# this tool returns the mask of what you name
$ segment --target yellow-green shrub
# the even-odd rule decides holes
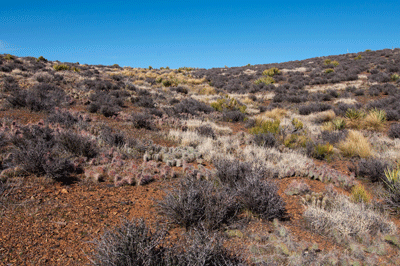
[[[258,122],[256,122],[256,126],[255,126],[249,130],[250,133],[256,135],[256,134],[271,133],[275,134],[279,133],[280,129],[280,120],[268,121],[270,120],[264,121],[266,120],[262,120]]]
[[[258,85],[259,84],[263,83],[267,85],[275,83],[275,81],[272,77],[268,76],[264,77],[262,77],[256,80],[254,83]]]
[[[280,73],[279,69],[275,67],[272,68],[264,70],[262,74],[266,76],[272,77],[276,74]]]
[[[304,126],[302,122],[296,118],[293,118],[291,122],[292,124],[295,128],[297,130],[303,129]]]
[[[68,65],[62,64],[56,64],[54,66],[53,64],[53,68],[57,71],[68,70],[70,70],[70,67]]]
[[[351,194],[351,198],[353,202],[362,202],[367,203],[370,201],[371,197],[367,192],[362,184],[358,184],[352,188]]]

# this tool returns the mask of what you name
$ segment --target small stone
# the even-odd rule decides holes
[[[68,193],[67,189],[63,188],[61,191],[62,194],[68,194]]]

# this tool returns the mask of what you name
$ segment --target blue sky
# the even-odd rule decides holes
[[[400,21],[398,1],[250,1],[180,1],[58,1],[21,1],[3,1],[0,10],[0,54],[7,53],[19,56],[43,56],[50,60],[108,65],[117,64],[121,66],[144,67],[152,66],[156,68],[168,66],[174,68],[186,66],[204,68],[270,63],[304,59],[312,57],[363,51],[367,49],[375,50],[400,46]]]

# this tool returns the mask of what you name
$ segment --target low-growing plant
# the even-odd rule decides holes
[[[326,111],[332,109],[332,106],[328,104],[322,103],[311,103],[307,105],[303,105],[299,107],[299,114],[302,115],[308,115],[312,113],[321,112]]]
[[[390,77],[392,81],[396,81],[400,79],[400,76],[396,73],[395,73],[390,76]]]
[[[328,143],[326,144],[317,144],[314,149],[313,157],[320,160],[325,160],[323,159],[329,160],[330,158],[333,154],[333,145],[332,145]]]
[[[222,120],[228,122],[240,122],[245,120],[246,116],[243,112],[237,111],[226,111],[224,112],[223,113]]]
[[[393,139],[400,138],[400,124],[398,123],[394,124],[392,124],[389,129],[388,134],[389,137]]]
[[[44,61],[42,62],[47,62],[48,60],[42,56],[40,56],[37,58],[37,62]]]
[[[239,210],[239,206],[236,200],[235,192],[225,187],[215,188],[211,182],[205,180],[197,179],[194,177],[189,176],[180,182],[178,186],[168,193],[166,197],[158,204],[160,213],[168,217],[170,221],[186,228],[203,226],[210,229],[216,229],[233,220]]]
[[[384,173],[388,166],[389,165],[381,160],[374,158],[370,158],[368,159],[361,159],[357,166],[356,173],[359,177],[360,176],[368,178],[371,182],[377,182],[383,180],[385,176]]]
[[[53,68],[57,71],[70,70],[70,66],[63,64],[55,64],[54,66],[53,64]]]
[[[98,153],[98,149],[96,145],[88,138],[73,132],[74,131],[65,131],[57,135],[57,141],[60,146],[65,150],[71,153],[76,156],[83,156],[88,158],[92,158],[96,157]]]
[[[303,129],[304,126],[302,122],[296,118],[293,118],[291,122],[295,129],[295,130],[299,130]]]
[[[168,261],[167,250],[161,245],[166,235],[165,230],[157,230],[151,231],[150,229],[143,220],[130,221],[124,220],[122,224],[113,230],[107,231],[98,239],[94,240],[95,250],[91,258],[93,265],[103,266],[120,265],[168,265]]]
[[[274,67],[269,69],[264,70],[262,74],[266,76],[272,77],[276,74],[279,74],[280,72],[280,70],[278,68]]]
[[[262,84],[262,83],[266,85],[272,84],[275,83],[275,79],[269,76],[265,76],[267,77],[262,77],[254,81],[256,82],[253,82],[257,85]]]
[[[134,113],[131,115],[131,119],[133,127],[138,129],[145,128],[143,129],[153,130],[154,128],[153,121],[152,123],[152,118],[149,114],[145,113]]]
[[[268,121],[270,120],[262,120],[260,121],[256,121],[256,126],[252,127],[249,131],[249,133],[253,134],[253,135],[269,133],[276,134],[280,132],[280,120]]]
[[[290,195],[299,195],[304,194],[310,192],[310,186],[306,183],[303,181],[301,181],[293,180],[288,186],[285,191],[285,194]]]
[[[366,115],[363,121],[363,126],[368,129],[381,130],[384,128],[386,120],[386,113],[384,110],[380,110],[376,108],[374,108],[369,111],[368,115]]]
[[[277,142],[275,136],[271,133],[262,133],[260,134],[256,134],[253,139],[254,143],[262,147],[268,147],[270,148],[275,146]]]
[[[352,188],[351,195],[350,197],[352,201],[357,203],[358,202],[369,203],[371,199],[371,197],[367,191],[366,191],[364,186],[362,184],[358,184]]]
[[[324,72],[326,73],[326,74],[334,72],[334,69],[330,68],[326,69],[325,70]]]
[[[366,236],[373,237],[380,233],[387,234],[394,234],[396,231],[396,226],[382,214],[376,212],[373,208],[363,204],[351,202],[345,195],[338,195],[334,198],[330,198],[330,204],[324,207],[313,204],[308,205],[304,215],[306,221],[312,229],[319,233],[324,233],[334,237],[337,242],[347,242],[352,239],[362,239]]]
[[[256,177],[249,177],[243,184],[239,189],[239,197],[242,204],[245,209],[250,210],[254,214],[259,215],[260,218],[270,221],[274,219],[282,219],[286,214],[285,203],[281,197],[277,193],[278,189],[276,185],[270,181],[262,180]]]

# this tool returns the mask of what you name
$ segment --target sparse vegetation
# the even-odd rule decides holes
[[[398,64],[400,53],[395,49],[364,52],[264,65],[205,69],[182,67],[176,70],[165,67],[160,69],[66,63],[39,58],[0,55],[1,96],[0,129],[0,225],[2,242],[0,260],[4,264],[88,264],[90,259],[94,265],[355,265],[399,264],[398,239],[393,221],[398,224],[400,209],[399,154],[400,122]],[[128,221],[118,225],[125,215],[145,219]],[[93,254],[86,256],[91,250],[88,241],[95,237]],[[313,243],[304,242],[303,235],[312,234]]]

